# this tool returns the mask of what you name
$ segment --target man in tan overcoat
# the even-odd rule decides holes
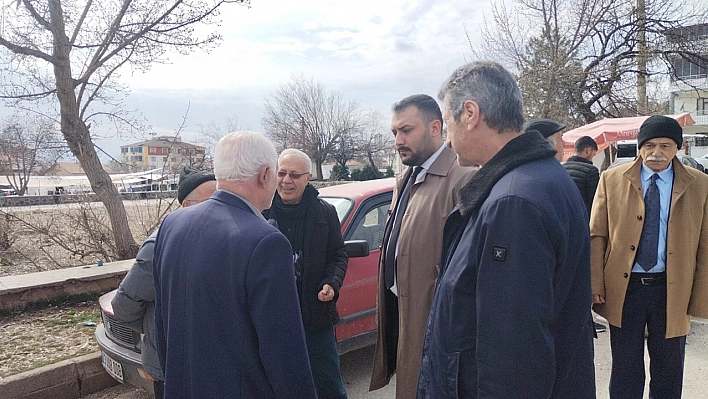
[[[402,399],[415,398],[421,359],[423,338],[438,275],[442,242],[442,232],[445,219],[456,204],[458,189],[465,184],[477,169],[459,167],[454,151],[446,147],[442,135],[442,114],[436,101],[430,96],[419,94],[405,98],[393,106],[392,131],[399,154],[407,169],[397,177],[382,247],[379,271],[377,303],[378,332],[370,390],[378,389],[388,384],[392,375],[396,372],[396,398]]]
[[[650,398],[681,398],[686,336],[690,328],[690,316],[708,318],[708,176],[695,169],[686,167],[675,157],[683,142],[681,126],[673,119],[663,116],[652,116],[642,124],[638,137],[639,156],[635,162],[607,170],[601,175],[591,214],[591,261],[594,310],[609,321],[612,355],[612,370],[610,384],[610,398],[642,398],[645,384],[644,347],[645,327],[648,331],[647,344],[651,361],[650,374]]]

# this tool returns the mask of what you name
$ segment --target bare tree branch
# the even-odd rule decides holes
[[[29,56],[36,57],[41,59],[47,62],[52,63],[53,61],[52,57],[45,53],[41,51],[26,47],[22,46],[16,45],[7,40],[0,35],[0,44],[8,49],[14,53]]]

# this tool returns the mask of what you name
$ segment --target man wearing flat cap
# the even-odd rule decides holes
[[[111,303],[116,319],[123,323],[130,323],[141,336],[140,348],[141,352],[141,362],[144,369],[154,380],[154,393],[156,399],[162,398],[164,390],[164,376],[160,366],[156,349],[154,315],[155,290],[153,280],[153,263],[155,242],[158,230],[154,231],[142,244],[133,265],[120,285]],[[203,171],[198,171],[185,167],[181,173],[178,188],[178,200],[182,207],[187,207],[209,199],[216,189],[216,181],[214,173]]]
[[[635,162],[607,170],[602,174],[593,204],[590,220],[593,309],[609,321],[612,365],[609,390],[611,399],[642,398],[645,384],[644,348],[645,328],[648,332],[647,345],[650,358],[650,398],[681,398],[686,337],[690,329],[691,316],[708,318],[708,176],[692,168],[684,167],[675,155],[682,145],[682,129],[676,120],[663,116],[651,116],[641,125],[637,139],[639,154]]]
[[[557,152],[555,157],[559,162],[563,162],[564,150],[564,142],[562,138],[562,131],[565,129],[566,125],[560,123],[549,119],[536,119],[528,122],[524,130],[524,131],[537,130]]]

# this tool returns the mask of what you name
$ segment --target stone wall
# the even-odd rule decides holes
[[[0,207],[32,206],[62,204],[84,202],[95,202],[99,201],[98,196],[92,192],[88,194],[68,194],[40,196],[34,195],[16,196],[0,197]],[[120,193],[124,200],[148,199],[163,198],[176,198],[176,191],[157,191],[153,192],[140,192]]]
[[[63,204],[85,202],[95,202],[99,201],[98,196],[92,192],[88,194],[72,194],[50,195],[42,196],[34,195],[16,196],[0,197],[0,208],[5,207],[30,206],[47,205]],[[177,191],[153,191],[151,192],[138,192],[120,193],[124,200],[151,199],[161,198],[166,199],[177,197]],[[312,181],[311,184],[317,188],[346,183],[351,183],[347,181]]]

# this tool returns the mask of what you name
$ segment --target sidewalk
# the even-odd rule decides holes
[[[117,288],[134,261],[132,260],[108,263],[102,266],[85,266],[12,276],[0,277],[0,312],[21,308],[34,303],[42,303],[75,295],[107,292]],[[73,399],[82,397],[119,384],[105,372],[101,364],[99,352],[63,361],[0,379],[0,399]]]

